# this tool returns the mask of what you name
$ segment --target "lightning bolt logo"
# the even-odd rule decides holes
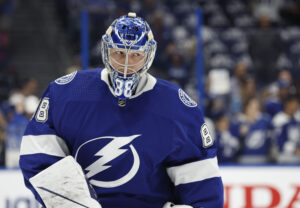
[[[128,149],[120,149],[124,146],[132,142],[133,140],[142,135],[133,135],[126,137],[101,137],[93,139],[83,144],[78,148],[75,158],[77,158],[78,153],[81,147],[90,142],[101,139],[105,139],[109,138],[113,140],[97,152],[94,156],[99,156],[101,157],[86,168],[87,172],[86,177],[89,178],[111,167],[111,165],[104,165],[111,161],[128,151]],[[114,181],[106,181],[90,180],[90,184],[100,187],[104,187],[106,188],[119,186],[127,182],[132,179],[137,172],[139,168],[140,162],[139,157],[135,149],[132,144],[129,146],[132,153],[134,161],[131,169],[126,175],[121,178]]]

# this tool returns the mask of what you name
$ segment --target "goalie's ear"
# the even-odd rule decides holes
[[[71,208],[101,208],[101,206],[96,199],[92,198],[89,185],[87,182],[81,167],[75,160],[72,156],[68,156],[55,163],[41,172],[33,177],[29,179],[30,182],[38,193],[45,204],[46,208]],[[95,196],[95,193],[92,194]]]

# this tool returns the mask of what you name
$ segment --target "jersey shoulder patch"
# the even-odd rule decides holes
[[[73,80],[77,73],[77,71],[73,72],[67,75],[61,77],[55,80],[55,83],[60,85],[64,85],[67,84]]]
[[[197,105],[197,103],[192,99],[180,88],[179,90],[178,88],[178,95],[180,99],[183,103],[185,105],[189,107],[196,107]]]

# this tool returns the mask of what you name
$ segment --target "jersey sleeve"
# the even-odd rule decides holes
[[[184,112],[180,119],[176,119],[174,122],[173,137],[172,150],[167,162],[167,172],[174,185],[176,202],[174,203],[190,205],[196,208],[205,207],[223,207],[223,186],[219,170],[216,153],[217,146],[209,131],[208,127],[205,123],[200,108],[197,107]]]
[[[53,122],[53,99],[51,93],[51,83],[44,93],[42,97],[37,110],[32,118],[28,124],[23,137],[22,138],[20,153],[20,159],[19,164],[23,174],[26,187],[30,189],[33,193],[38,201],[43,204],[41,199],[30,183],[29,179],[48,167],[55,163],[69,154],[69,149],[64,139],[60,137],[54,127]]]

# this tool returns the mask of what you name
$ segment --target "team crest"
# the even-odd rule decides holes
[[[186,106],[191,107],[196,107],[197,105],[197,103],[193,100],[181,89],[180,90],[179,88],[178,93],[180,99]]]
[[[131,135],[133,136],[120,137],[108,136],[104,137],[100,137],[92,139],[82,144],[78,149],[75,156],[76,161],[83,166],[84,171],[86,176],[91,184],[97,187],[106,188],[111,188],[120,186],[130,181],[136,174],[140,166],[140,161],[139,156],[135,148],[131,143],[135,139],[142,135]],[[126,162],[122,162],[122,157],[125,158]],[[120,175],[115,175],[116,172],[120,172]]]
[[[74,72],[59,78],[55,80],[55,84],[56,83],[60,85],[64,85],[72,81],[76,75],[77,73],[77,71]]]

